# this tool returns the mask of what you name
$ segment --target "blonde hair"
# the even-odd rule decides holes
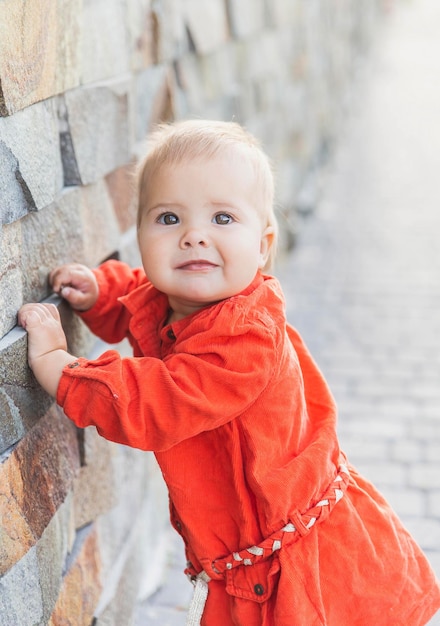
[[[234,122],[202,120],[187,120],[173,123],[157,125],[148,138],[146,155],[138,164],[137,173],[138,211],[137,223],[139,227],[142,210],[146,205],[150,181],[164,165],[177,164],[185,160],[210,159],[228,148],[241,147],[247,154],[255,171],[256,188],[261,195],[261,213],[266,222],[263,228],[272,227],[274,234],[270,253],[264,269],[268,269],[272,266],[276,252],[276,244],[278,228],[274,208],[274,177],[269,159],[262,149],[258,140],[240,125]]]

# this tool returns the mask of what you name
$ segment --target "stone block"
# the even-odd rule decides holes
[[[128,73],[130,67],[129,56],[129,47],[127,27],[128,19],[125,0],[114,0],[110,3],[106,0],[83,0],[81,14],[81,82],[85,84],[102,80]]]
[[[5,451],[19,440],[49,408],[53,400],[40,388],[27,365],[27,341],[25,331],[17,327],[0,340],[0,408],[2,420],[0,434],[0,452]]]
[[[157,2],[152,3],[152,7],[154,24],[154,36],[156,41],[155,46],[158,63],[168,62],[172,62],[187,51],[189,46],[184,19],[184,3],[180,0],[160,0]]]
[[[114,507],[106,513],[98,518],[99,538],[101,549],[101,558],[106,578],[110,575],[111,571],[131,533],[135,521],[143,515],[143,504],[148,498],[151,506],[143,519],[147,527],[150,517],[163,520],[168,517],[166,491],[163,486],[163,480],[153,455],[148,453],[122,446],[113,446],[112,462],[113,489],[116,502]]]
[[[290,0],[286,2],[286,0],[271,0],[271,2],[267,4],[267,9],[269,13],[269,17],[268,20],[271,25],[277,29],[288,26],[290,29],[297,24],[299,20],[301,0]]]
[[[237,38],[246,38],[264,29],[266,16],[265,11],[265,4],[264,0],[228,0],[229,18],[233,35]]]
[[[129,82],[124,79],[112,82],[73,90],[65,93],[64,97],[66,106],[69,139],[65,139],[65,146],[71,145],[67,155],[70,161],[75,154],[77,172],[81,181],[85,185],[96,181],[118,167],[130,161]]]
[[[140,267],[142,264],[140,253],[137,240],[137,228],[134,226],[121,237],[119,249],[119,256],[120,260],[134,267]]]
[[[36,551],[40,575],[39,582],[41,590],[44,620],[43,624],[47,623],[57,601],[62,583],[62,579],[67,559],[73,548],[75,537],[75,533],[73,521],[73,500],[70,492],[53,517],[33,550]]]
[[[210,3],[203,0],[187,0],[184,4],[184,19],[191,43],[198,54],[203,55],[213,51],[226,42],[229,37],[229,29],[227,17],[226,6],[224,0],[210,0]]]
[[[105,181],[108,193],[111,199],[115,215],[121,232],[125,232],[136,224],[137,208],[135,193],[135,163],[133,162],[115,170],[106,176]]]
[[[0,179],[0,188],[2,193],[1,216],[0,224],[7,224],[18,219],[29,212],[36,209],[32,196],[26,183],[23,179],[20,172],[19,163],[17,159],[9,147],[0,139],[0,162],[1,166]]]
[[[82,466],[75,480],[74,489],[75,523],[76,529],[90,523],[100,515],[109,510],[116,502],[114,490],[114,480],[111,461],[113,445],[100,437],[95,428],[88,428],[81,432],[82,450]]]
[[[224,45],[213,52],[200,58],[199,63],[199,67],[205,95],[210,101],[220,99],[228,93],[237,93],[239,86],[239,78],[237,70],[236,51],[236,47],[232,42]]]
[[[0,115],[9,115],[34,103],[76,86],[79,82],[79,51],[80,31],[79,17],[81,13],[82,0],[60,0],[56,2],[49,0],[4,0],[0,5]]]
[[[0,337],[3,337],[7,332],[13,328],[16,323],[16,313],[23,301],[22,279],[20,258],[21,246],[21,222],[19,221],[13,224],[0,228]]]
[[[159,54],[159,22],[156,11],[151,5],[151,0],[127,0],[127,23],[130,52],[130,63],[132,71],[139,71],[158,62]]]
[[[10,626],[14,624],[22,626],[33,626],[37,624],[45,624],[43,601],[40,585],[40,574],[36,550],[32,548],[21,560],[17,566],[13,568],[0,578],[0,595],[1,601],[0,626]]]
[[[162,121],[172,120],[173,114],[172,96],[170,90],[170,69],[165,65],[157,65],[146,69],[138,74],[135,78],[134,86],[135,126],[135,141],[144,141],[153,124]]]
[[[0,275],[0,336],[6,334],[16,323],[16,314],[22,303],[40,301],[52,293],[47,279],[51,270],[64,263],[76,262],[94,265],[118,248],[119,231],[107,187],[102,181],[95,186],[84,188],[72,188],[61,195],[58,201],[36,213],[32,213],[17,222],[4,226],[0,234],[2,245],[0,253],[1,264]],[[119,205],[118,209],[122,215],[122,192],[129,193],[129,175],[127,170],[118,190],[112,178],[115,201],[118,192]]]
[[[79,468],[79,455],[75,426],[65,418],[57,407],[53,406],[47,413],[27,434],[0,466],[0,516],[2,521],[0,529],[0,576],[9,570],[39,539],[72,488],[74,478]]]
[[[0,189],[7,189],[5,202],[1,206],[1,221],[4,225],[20,218],[29,211],[39,210],[53,202],[60,194],[63,184],[63,174],[60,154],[57,111],[55,98],[31,106],[10,117],[0,118],[0,153],[2,157],[0,171]]]
[[[206,101],[203,82],[200,68],[201,62],[199,57],[191,53],[180,57],[176,62],[176,70],[187,105],[191,117],[197,115],[206,117],[205,109]]]
[[[81,215],[83,251],[83,262],[87,265],[92,267],[97,265],[112,254],[118,249],[120,235],[118,223],[115,214],[109,192],[104,180],[101,180],[95,184],[86,186],[81,189],[81,207],[80,211]]]
[[[63,579],[59,595],[51,616],[47,622],[47,626],[58,626],[62,624],[75,624],[75,626],[90,626],[101,591],[101,566],[97,532],[95,526],[91,525],[81,530],[77,535],[71,556],[67,565],[67,571]]]
[[[157,588],[164,563],[167,557],[166,546],[170,531],[168,516],[167,491],[157,465],[154,472],[148,474],[148,481],[139,501],[141,505],[133,516],[131,525],[126,531],[124,540],[116,554],[112,555],[112,561],[108,560],[108,543],[106,538],[105,517],[100,517],[98,524],[100,531],[100,541],[104,567],[103,583],[104,589],[96,613],[98,626],[109,626],[123,622],[125,613],[127,622],[135,604],[137,597],[143,597]],[[145,454],[142,463],[150,467],[153,456]]]
[[[38,384],[27,364],[27,334],[21,327],[15,327],[0,340],[0,408],[2,419],[0,434],[0,453],[6,450],[18,441],[49,409],[53,401]],[[93,342],[93,337],[79,318],[73,314],[65,303],[60,303],[59,299],[51,299],[59,308],[64,330],[67,338],[69,351],[73,354],[80,355],[87,354]]]
[[[50,205],[40,212],[30,214],[20,221],[21,238],[20,253],[20,261],[23,302],[39,301],[45,298],[52,292],[48,282],[48,274],[58,265],[72,261],[81,262],[83,258],[82,228],[80,207],[82,197],[80,191],[76,189],[62,195],[57,202]]]
[[[0,578],[0,595],[1,601],[0,626],[9,626],[16,624],[22,626],[33,626],[47,623],[56,601],[61,585],[63,568],[67,554],[70,550],[73,542],[70,520],[72,507],[71,498],[67,497],[54,516],[45,530],[40,540],[26,552],[20,560]]]
[[[241,57],[240,72],[242,76],[248,80],[256,80],[266,78],[274,79],[275,77],[284,76],[286,81],[291,81],[290,77],[285,76],[285,64],[288,60],[285,56],[282,46],[282,42],[279,37],[277,31],[268,31],[248,38],[241,46]],[[277,104],[281,105],[283,101],[281,98]]]
[[[161,538],[157,531],[153,536],[149,535],[150,528],[141,514],[133,523],[130,534],[127,538],[123,549],[119,554],[117,560],[109,574],[100,603],[97,608],[97,626],[111,626],[124,623],[131,624],[135,606],[145,577],[150,574],[150,570],[155,564],[152,559],[154,550]],[[152,511],[143,511],[148,514]],[[145,540],[149,540],[147,546]]]

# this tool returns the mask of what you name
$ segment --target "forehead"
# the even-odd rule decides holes
[[[167,176],[184,171],[187,172],[192,172],[195,178],[199,178],[202,183],[211,172],[215,175],[209,180],[214,183],[226,178],[239,181],[255,184],[257,176],[257,169],[254,161],[246,150],[239,147],[227,147],[210,154],[188,155],[173,159],[167,160],[157,166],[152,174],[152,178],[158,177],[162,177],[165,172]]]

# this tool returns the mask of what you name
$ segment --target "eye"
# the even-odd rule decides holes
[[[213,220],[216,224],[223,225],[229,224],[233,222],[234,221],[232,216],[226,213],[219,213],[214,216]]]
[[[179,223],[179,218],[173,213],[165,212],[167,213],[163,213],[157,218],[157,222],[161,224],[168,225],[174,225],[178,223]]]

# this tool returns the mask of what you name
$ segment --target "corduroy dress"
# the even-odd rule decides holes
[[[349,465],[340,450],[336,433],[337,410],[329,389],[297,332],[286,323],[283,294],[276,279],[259,273],[246,290],[168,326],[168,298],[150,284],[142,271],[111,260],[95,271],[101,291],[97,303],[81,317],[97,335],[108,342],[118,342],[127,336],[133,346],[134,358],[124,358],[111,349],[95,360],[80,358],[63,370],[56,399],[68,417],[81,427],[92,425],[107,439],[154,452],[169,490],[171,522],[183,539],[189,563],[187,573],[194,577],[204,570],[209,592],[202,620],[203,626],[423,626],[440,606],[440,587],[425,557],[381,495]]]

